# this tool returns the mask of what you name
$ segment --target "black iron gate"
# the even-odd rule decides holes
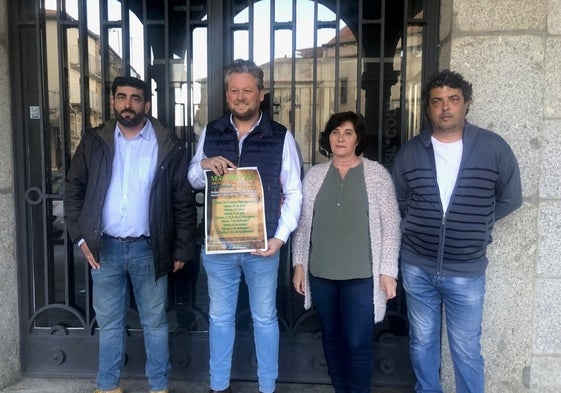
[[[23,374],[37,376],[93,376],[97,368],[97,327],[91,303],[91,287],[87,263],[66,235],[63,217],[64,176],[83,131],[109,118],[108,92],[113,77],[122,74],[136,75],[150,82],[153,88],[153,114],[177,132],[192,152],[201,127],[224,111],[222,67],[235,58],[252,58],[265,69],[267,98],[264,109],[293,132],[302,152],[303,170],[326,159],[317,149],[317,137],[328,117],[335,111],[356,110],[365,115],[369,132],[368,156],[390,166],[400,144],[421,129],[420,89],[426,75],[436,69],[439,1],[429,0],[120,0],[9,0],[14,114],[15,175],[18,198],[18,259],[20,263]],[[196,262],[170,279],[169,312],[173,379],[207,379],[208,339],[206,276]],[[304,312],[302,298],[292,290],[289,245],[282,249],[278,296],[279,319],[281,326],[280,381],[328,382],[314,311]],[[389,305],[387,318],[377,326],[373,342],[376,358],[373,384],[379,385],[412,384],[413,378],[408,361],[405,307],[402,292]],[[233,378],[254,380],[256,363],[246,293],[242,290],[239,304]],[[129,310],[126,376],[143,375],[144,359],[142,330],[133,304]]]

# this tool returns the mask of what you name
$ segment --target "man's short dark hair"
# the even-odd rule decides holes
[[[346,122],[350,122],[353,126],[357,135],[357,145],[355,149],[355,154],[358,156],[364,152],[367,146],[366,130],[363,116],[351,111],[334,113],[327,122],[324,131],[320,134],[319,141],[319,146],[331,155],[332,151],[330,146],[329,137],[332,131]]]
[[[147,83],[140,79],[135,77],[129,76],[117,76],[114,80],[111,88],[112,96],[115,96],[116,91],[118,87],[125,86],[137,88],[143,90],[144,99],[145,103],[151,101],[151,90]]]
[[[464,100],[468,104],[472,102],[472,92],[473,94],[472,84],[465,80],[461,74],[447,69],[445,69],[431,76],[427,82],[423,90],[422,95],[423,107],[428,110],[430,95],[430,91],[434,88],[448,87],[461,90]]]
[[[259,67],[251,60],[236,59],[233,63],[226,66],[224,70],[224,81],[225,89],[227,89],[230,76],[234,73],[248,73],[252,75],[255,79],[259,90],[264,90],[264,84],[263,80],[264,76],[263,70]]]

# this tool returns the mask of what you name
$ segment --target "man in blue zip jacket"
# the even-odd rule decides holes
[[[188,176],[193,188],[200,189],[205,187],[205,169],[222,176],[229,168],[246,167],[258,167],[264,191],[265,223],[269,248],[248,253],[207,254],[203,249],[202,260],[207,276],[210,301],[209,311],[210,375],[210,393],[229,393],[232,357],[235,335],[235,320],[239,286],[242,274],[248,287],[257,361],[257,373],[260,393],[274,393],[278,371],[279,331],[276,304],[276,296],[280,249],[298,223],[302,198],[300,175],[300,163],[294,137],[285,127],[269,118],[259,108],[264,99],[263,71],[251,61],[237,60],[225,68],[226,101],[229,111],[223,116],[207,125],[201,134],[195,154],[190,164]]]
[[[93,287],[93,305],[100,330],[99,347],[99,362],[96,393],[122,393],[120,382],[122,369],[125,361],[125,324],[129,293],[128,284],[130,280],[143,329],[146,355],[146,371],[151,393],[167,393],[169,368],[168,327],[166,316],[168,273],[177,271],[195,256],[196,208],[192,189],[185,178],[187,161],[184,142],[180,141],[171,130],[167,129],[156,119],[148,115],[151,105],[151,92],[147,84],[139,79],[121,75],[113,80],[110,104],[116,119],[85,133],[76,150],[66,180],[64,197],[65,219],[70,237],[79,246],[91,268]]]
[[[484,361],[481,355],[480,341],[485,287],[485,273],[488,262],[485,249],[492,240],[491,234],[495,222],[517,209],[522,203],[520,174],[516,158],[508,144],[499,135],[469,123],[466,118],[472,99],[472,86],[458,73],[445,69],[431,77],[423,91],[423,105],[431,124],[401,148],[394,163],[393,176],[402,218],[402,241],[400,259],[401,273],[406,296],[410,329],[410,355],[417,382],[415,388],[417,393],[442,393],[439,373],[441,362],[441,312],[444,304],[450,349],[454,367],[457,393],[483,393],[485,388],[484,373]]]

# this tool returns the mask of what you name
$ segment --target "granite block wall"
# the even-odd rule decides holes
[[[13,171],[13,156],[11,118],[11,101],[9,71],[7,12],[7,0],[0,0],[0,71],[0,99],[0,160],[0,300],[0,353],[0,388],[12,383],[19,375],[20,368],[18,310],[18,290],[16,252],[14,198]]]
[[[561,392],[561,304],[559,297],[561,285],[561,121],[561,0],[539,0],[530,2],[519,0],[443,0],[441,11],[441,43],[440,68],[451,68],[460,72],[474,84],[474,101],[468,116],[469,121],[497,132],[508,141],[518,158],[521,170],[524,198],[524,205],[512,215],[499,222],[494,230],[494,242],[489,249],[490,264],[487,275],[487,288],[484,317],[482,348],[486,363],[486,389],[490,393],[525,392]],[[446,342],[443,351],[443,380],[446,392],[455,392],[453,370]]]

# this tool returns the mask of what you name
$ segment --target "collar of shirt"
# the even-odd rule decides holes
[[[263,114],[261,110],[260,112],[260,115],[258,119],[254,125],[252,127],[241,139],[243,139],[257,127],[260,123],[262,119]],[[236,131],[239,137],[239,131],[235,125],[233,120],[233,116],[234,115],[230,114],[230,122],[232,126]]]

